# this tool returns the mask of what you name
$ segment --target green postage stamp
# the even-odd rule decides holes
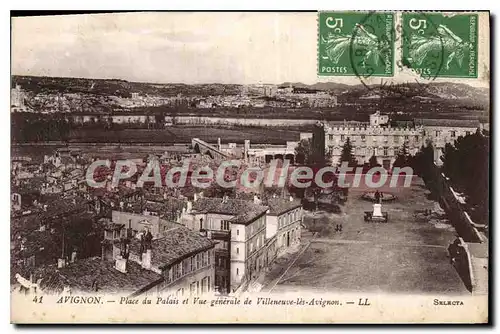
[[[373,76],[387,77],[394,75],[394,13],[386,12],[363,13],[359,12],[318,12],[318,76],[357,76],[366,78]]]
[[[470,13],[448,13],[400,12],[396,13],[384,12],[318,12],[318,76],[357,76],[361,78],[376,77],[394,77],[394,65],[395,61],[414,72],[423,78],[430,79],[438,77],[465,78],[478,78],[478,15]],[[395,59],[395,46],[401,47],[401,54]],[[395,15],[401,16],[401,24],[395,25]]]
[[[478,15],[455,13],[451,15],[440,13],[402,13],[402,64],[424,77],[442,77],[477,78],[478,74],[477,68],[478,48]]]

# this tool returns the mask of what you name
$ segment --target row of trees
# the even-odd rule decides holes
[[[488,215],[489,189],[489,138],[485,136],[479,130],[475,133],[464,137],[460,137],[456,140],[454,145],[446,144],[444,152],[443,165],[443,170],[446,176],[450,178],[452,184],[467,196],[467,202],[471,207],[471,213],[473,220],[486,223]]]
[[[71,127],[70,123],[65,118],[56,118],[48,117],[44,118],[40,117],[26,117],[25,115],[17,114],[12,114],[11,123],[11,132],[13,141],[20,142],[58,141],[65,140],[69,138]]]

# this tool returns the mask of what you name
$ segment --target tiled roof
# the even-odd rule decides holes
[[[38,278],[42,278],[40,285],[41,289],[56,292],[61,292],[65,286],[69,286],[73,291],[91,292],[93,283],[97,281],[98,292],[111,293],[130,293],[137,292],[146,287],[160,283],[164,279],[161,275],[149,270],[142,269],[140,265],[132,261],[127,261],[127,273],[123,273],[114,268],[114,262],[108,261],[103,261],[98,257],[79,260],[70,264],[63,268],[57,268],[56,264],[37,269],[34,274],[35,283]]]
[[[271,215],[280,215],[289,211],[296,208],[301,207],[301,203],[299,200],[295,199],[291,201],[286,199],[280,198],[270,198],[267,202],[268,207],[269,205]]]
[[[164,236],[161,238],[152,240],[152,257],[151,262],[153,266],[160,268],[167,267],[174,263],[204,250],[214,247],[215,243],[206,237],[183,226],[179,225],[179,226],[166,231]],[[131,241],[130,248],[130,253],[140,257],[140,241],[135,238]]]
[[[415,119],[414,121],[416,125],[431,126],[457,127],[467,127],[476,128],[480,126],[480,124],[479,120],[471,120],[449,119]]]
[[[250,223],[251,222],[266,212],[269,208],[269,207],[253,203],[252,201],[233,199],[226,199],[225,201],[221,198],[199,198],[193,205],[193,209],[199,212],[210,213],[216,213],[236,216],[232,220],[232,222],[242,224]]]

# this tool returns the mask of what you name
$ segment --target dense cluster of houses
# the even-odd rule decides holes
[[[130,295],[167,293],[178,297],[211,293],[229,294],[244,290],[273,264],[275,259],[300,243],[302,216],[302,206],[299,200],[288,197],[260,199],[258,195],[244,199],[207,197],[195,190],[134,188],[130,179],[116,187],[91,188],[84,181],[85,169],[92,160],[62,150],[52,155],[46,155],[42,162],[36,163],[20,156],[12,160],[12,205],[11,226],[12,284],[25,291],[35,290],[48,293],[121,292]]]

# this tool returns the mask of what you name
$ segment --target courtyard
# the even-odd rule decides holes
[[[468,293],[462,281],[450,263],[447,247],[456,237],[455,231],[436,202],[429,198],[429,192],[420,178],[414,177],[410,188],[382,189],[389,191],[397,197],[395,201],[390,203],[383,203],[382,210],[389,213],[389,223],[364,222],[363,211],[371,211],[372,203],[361,198],[365,189],[349,189],[348,201],[342,206],[342,214],[332,214],[324,212],[307,213],[303,223],[316,233],[315,237],[303,237],[304,246],[277,276],[267,278],[268,286],[264,286],[264,291],[318,291],[415,293],[454,294]],[[335,231],[336,224],[342,224],[342,232]],[[273,275],[274,270],[268,274]]]

